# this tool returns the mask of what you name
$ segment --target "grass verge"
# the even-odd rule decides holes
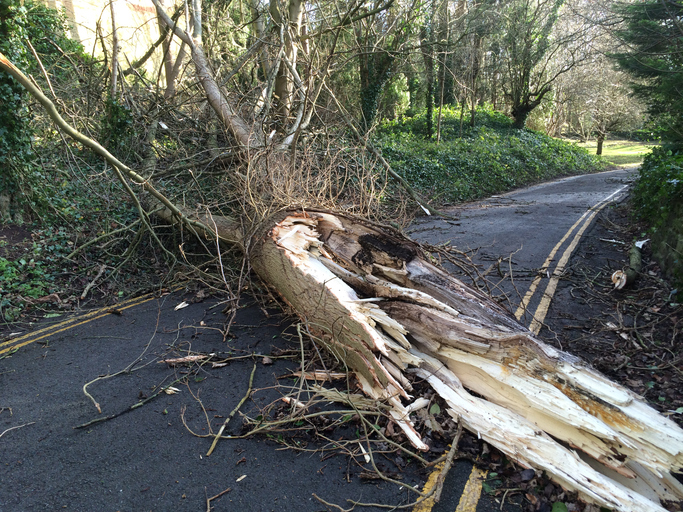
[[[648,143],[623,139],[607,140],[603,146],[603,159],[614,166],[621,167],[630,167],[642,164],[644,157],[652,151],[652,149],[658,146],[657,144]],[[594,154],[597,147],[596,141],[589,141],[585,143],[579,143],[576,145]]]

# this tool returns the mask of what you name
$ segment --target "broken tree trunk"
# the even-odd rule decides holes
[[[498,304],[426,261],[419,246],[388,228],[328,211],[289,212],[268,223],[253,244],[249,259],[254,269],[320,336],[327,348],[355,373],[365,392],[392,405],[391,415],[418,449],[428,449],[413,427],[405,407],[411,399],[410,373],[427,380],[448,405],[448,412],[472,431],[524,466],[543,469],[565,488],[579,491],[584,498],[605,507],[631,511],[663,510],[658,500],[682,500],[683,488],[669,473],[683,466],[683,430],[645,404],[643,399],[591,369],[580,360],[543,343],[510,317]]]
[[[364,392],[391,405],[391,415],[417,449],[428,449],[411,423],[407,407],[411,399],[410,375],[426,380],[448,405],[448,413],[482,438],[524,466],[542,469],[565,488],[578,491],[585,499],[616,510],[641,512],[664,511],[659,500],[683,500],[683,487],[669,473],[683,466],[683,430],[645,404],[641,398],[599,374],[574,357],[543,344],[492,300],[429,263],[419,245],[378,224],[327,211],[284,212],[261,223],[261,230],[246,239],[240,231],[240,223],[223,217],[192,216],[169,201],[159,190],[96,143],[71,127],[59,115],[53,103],[0,53],[0,67],[14,76],[44,106],[55,123],[69,135],[105,158],[110,164],[166,207],[158,213],[185,224],[191,231],[239,246],[261,278],[292,306],[332,353],[355,373]]]

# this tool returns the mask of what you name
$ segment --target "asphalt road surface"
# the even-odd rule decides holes
[[[589,233],[599,212],[623,199],[628,194],[628,184],[635,178],[636,168],[594,174],[571,177],[534,186],[459,207],[448,211],[458,220],[447,220],[440,218],[424,217],[416,221],[407,232],[414,239],[436,245],[446,243],[471,254],[473,260],[484,271],[489,270],[489,279],[493,284],[493,293],[507,295],[507,306],[518,319],[537,334],[540,330],[560,276],[566,268],[574,251]]]
[[[82,313],[0,341],[0,512],[61,510],[84,511],[207,511],[207,497],[213,511],[321,511],[329,509],[312,495],[348,508],[347,498],[363,502],[402,504],[416,498],[398,485],[359,478],[360,469],[342,456],[327,458],[319,453],[288,450],[267,437],[221,440],[210,457],[206,455],[212,439],[200,436],[216,431],[247,392],[250,375],[255,364],[253,387],[257,390],[240,410],[253,417],[280,397],[276,384],[293,385],[293,379],[277,379],[297,369],[296,360],[278,358],[284,350],[296,350],[299,343],[289,320],[273,313],[267,316],[257,304],[240,308],[227,341],[223,339],[224,305],[180,292],[155,297],[144,297],[120,304],[116,309]],[[594,213],[622,196],[632,171],[616,171],[547,183],[455,209],[458,221],[430,218],[419,219],[411,228],[411,237],[436,244],[448,241],[462,249],[473,249],[480,264],[513,268],[513,279],[506,278],[498,287],[509,297],[512,312],[524,301],[519,318],[529,326],[535,314],[540,327],[544,300],[551,301],[553,276],[590,228]],[[435,512],[498,511],[501,505],[480,491],[482,475],[462,460],[449,474],[441,502],[430,508]],[[231,361],[224,367],[204,367],[174,394],[156,393],[184,376],[184,367],[156,362],[190,351],[212,353]],[[422,488],[430,473],[412,461],[381,460],[379,467],[409,485]],[[226,434],[239,435],[241,420],[238,414],[227,427]],[[112,419],[80,428],[73,427],[121,413]],[[175,307],[185,300],[192,304],[176,311]],[[263,364],[263,356],[269,356],[273,364]],[[535,281],[535,292],[524,300]],[[257,352],[260,356],[234,359]]]

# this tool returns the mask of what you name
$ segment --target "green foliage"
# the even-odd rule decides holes
[[[621,68],[635,78],[633,85],[634,92],[645,101],[649,108],[649,112],[666,130],[668,138],[679,143],[683,143],[683,95],[680,89],[680,84],[683,79],[683,3],[677,0],[648,0],[626,4],[618,4],[618,10],[625,17],[626,28],[618,33],[627,44],[630,51],[614,55]]]
[[[672,207],[683,200],[683,150],[678,149],[674,146],[663,146],[654,149],[645,159],[641,167],[639,176],[633,188],[633,199],[639,216],[650,224],[655,230],[662,226],[667,218]]]
[[[131,138],[134,134],[133,123],[133,117],[127,105],[116,99],[107,98],[105,102],[105,110],[103,119],[101,125],[101,133],[100,140],[113,151],[116,152],[121,150],[130,143]]]
[[[15,261],[0,257],[0,316],[4,322],[14,321],[20,313],[26,299],[43,297],[50,288],[51,278],[46,272],[42,263],[33,258],[23,257]]]
[[[32,160],[30,119],[25,102],[25,93],[20,85],[15,82],[11,76],[4,72],[0,72],[0,193],[11,194],[17,189],[18,175]],[[21,40],[27,36],[26,7],[22,6],[18,0],[0,0],[0,51],[15,63],[19,68],[25,71],[28,66],[27,52]]]
[[[42,80],[43,71],[29,50],[29,41],[41,58],[42,66],[52,72],[52,80],[73,80],[73,73],[61,68],[58,64],[67,52],[82,52],[82,46],[66,37],[67,26],[65,17],[56,11],[31,1],[21,2],[17,0],[0,0],[0,50],[23,72]],[[37,200],[34,196],[36,181],[35,173],[38,169],[34,147],[35,134],[32,117],[26,104],[27,92],[8,74],[0,72],[0,192],[14,197],[14,202],[35,205]]]
[[[424,141],[425,123],[422,117],[387,123],[380,130],[380,143],[383,153],[394,169],[406,179],[423,194],[442,203],[468,201],[562,175],[596,171],[604,167],[600,160],[577,146],[528,130],[511,129],[511,120],[502,114],[486,108],[478,110],[475,118],[482,123],[465,131],[466,137],[456,138],[460,125],[459,114],[448,110],[442,121],[444,137],[440,144]]]
[[[401,137],[417,135],[424,137],[428,134],[426,113],[422,112],[411,117],[406,117],[396,120],[384,122],[379,130],[379,135],[388,135]],[[441,131],[441,139],[446,140],[458,138],[462,130],[463,136],[468,136],[472,133],[470,112],[465,112],[461,120],[459,107],[444,106],[442,110]],[[484,105],[477,108],[475,115],[476,127],[487,127],[498,130],[512,129],[512,120],[500,111],[493,110],[489,105]],[[436,127],[438,114],[435,114],[433,122]]]

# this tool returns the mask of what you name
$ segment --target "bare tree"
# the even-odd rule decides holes
[[[559,76],[568,71],[582,58],[580,35],[583,29],[579,27],[576,31],[565,33],[555,29],[560,16],[568,14],[569,10],[561,10],[566,0],[512,0],[499,14],[502,27],[499,48],[503,65],[503,78],[501,86],[510,103],[511,112],[515,128],[523,128],[530,113],[538,107],[552,88],[552,84]]]

